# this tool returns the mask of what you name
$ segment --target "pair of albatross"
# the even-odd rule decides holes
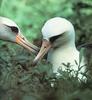
[[[79,55],[80,55],[78,50],[76,49],[75,42],[75,33],[73,25],[69,21],[64,18],[57,17],[50,19],[46,22],[42,28],[43,41],[40,49],[40,51],[38,47],[29,42],[28,41],[21,33],[19,28],[16,24],[16,23],[9,19],[4,17],[0,17],[0,39],[7,41],[14,42],[21,45],[22,46],[26,48],[32,52],[37,54],[37,55],[33,61],[33,65],[35,65],[39,62],[38,61],[42,59],[44,55],[48,52],[48,56],[47,59],[53,66],[53,72],[55,73],[59,73],[57,72],[59,68],[63,70],[65,70],[65,68],[64,64],[72,66],[71,67],[72,70],[77,71],[79,66],[74,62],[76,62],[81,66],[85,65],[84,57],[80,64]],[[85,67],[83,67],[80,69],[80,73],[84,73],[85,71]],[[82,74],[79,74],[78,78],[82,78]]]

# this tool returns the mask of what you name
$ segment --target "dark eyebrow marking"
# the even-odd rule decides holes
[[[17,27],[13,26],[12,26],[4,25],[8,27],[13,31],[11,32],[13,32],[17,34],[18,34],[19,30]]]
[[[61,33],[60,35],[54,36],[50,38],[50,42],[52,43],[61,36],[63,35]]]
[[[17,27],[12,26],[11,28],[12,32],[15,32],[17,34],[19,31]]]

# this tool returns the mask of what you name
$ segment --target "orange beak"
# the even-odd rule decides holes
[[[16,43],[22,46],[32,52],[36,54],[38,53],[39,49],[39,48],[28,41],[22,34],[18,34],[16,37]]]
[[[32,65],[35,66],[38,62],[38,61],[42,59],[44,55],[48,52],[51,47],[51,43],[48,41],[44,39],[42,43],[42,44],[41,48],[39,52],[33,61]]]

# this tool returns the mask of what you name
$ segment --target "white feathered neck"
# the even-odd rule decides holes
[[[47,21],[44,25],[42,29],[43,38],[49,41],[50,41],[50,38],[54,36],[61,35],[52,45],[53,45],[48,54],[48,61],[50,61],[52,63],[53,67],[53,71],[56,72],[57,72],[58,68],[62,68],[60,69],[65,70],[65,65],[64,67],[63,63],[67,65],[68,64],[70,63],[71,67],[71,69],[76,70],[74,71],[78,70],[78,65],[77,66],[75,62],[76,60],[78,64],[79,63],[79,52],[76,48],[75,43],[75,33],[73,25],[67,20],[63,18],[57,17],[55,18],[53,18]],[[81,72],[84,72],[85,68],[83,68],[82,67]],[[81,65],[84,65],[84,62],[81,62]],[[80,75],[79,77],[81,77]]]

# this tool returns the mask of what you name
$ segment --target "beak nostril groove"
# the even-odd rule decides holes
[[[45,45],[44,48],[47,48]]]
[[[24,36],[22,39],[25,40]]]

